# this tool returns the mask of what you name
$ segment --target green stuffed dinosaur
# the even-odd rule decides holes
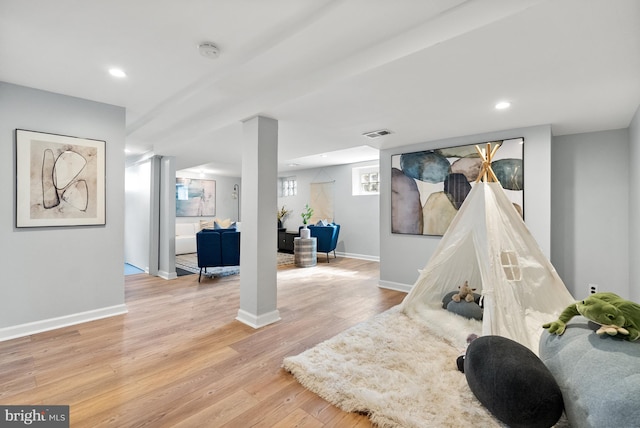
[[[606,292],[592,294],[584,300],[576,302],[565,309],[556,321],[544,324],[543,328],[548,329],[550,333],[554,333],[560,335],[564,333],[568,321],[575,316],[580,315],[602,326],[596,333],[599,334],[617,335],[619,333],[625,336],[625,339],[633,341],[640,337],[640,305],[622,298],[614,293]]]

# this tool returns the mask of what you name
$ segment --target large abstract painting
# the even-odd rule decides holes
[[[392,188],[391,205],[392,233],[430,235],[443,235],[474,184],[481,169],[482,161],[474,145],[467,145],[394,155],[391,160],[392,172],[391,182]],[[520,138],[490,142],[501,145],[492,161],[492,168],[507,195],[522,216],[524,212],[524,179],[523,164],[524,140]],[[479,147],[484,148],[486,143],[478,143]]]
[[[81,225],[105,225],[105,141],[87,139],[16,129],[16,227],[76,226]]]
[[[176,178],[176,216],[181,217],[191,217],[214,216],[216,213],[216,181],[212,180],[181,178]]]

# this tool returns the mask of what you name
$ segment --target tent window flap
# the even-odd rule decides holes
[[[511,281],[520,281],[522,277],[521,275],[521,271],[516,253],[512,251],[502,251],[500,256],[501,258],[501,263],[507,279]]]

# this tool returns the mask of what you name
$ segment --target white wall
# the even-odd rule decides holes
[[[433,253],[441,238],[432,236],[391,234],[391,176],[391,156],[402,153],[462,145],[483,143],[494,140],[523,137],[525,141],[524,148],[525,198],[524,206],[526,223],[544,253],[549,257],[550,253],[550,179],[551,136],[550,125],[540,126],[488,133],[484,134],[460,137],[411,145],[382,151],[380,159],[381,184],[380,203],[380,282],[382,286],[406,291],[411,288],[418,276],[418,270],[423,268]]]
[[[630,152],[629,155],[629,187],[628,191],[629,203],[629,224],[628,228],[629,244],[629,299],[635,302],[640,302],[640,217],[640,106],[634,116],[629,129]]]
[[[151,168],[150,161],[146,160],[137,164],[127,167],[125,173],[125,261],[130,264],[148,272],[149,270],[149,241],[150,237],[149,232],[149,223],[151,216],[150,198],[151,192]]]
[[[284,220],[284,227],[290,230],[297,230],[303,223],[300,215],[304,208],[305,204],[310,203],[310,184],[314,183],[334,181],[334,219],[341,227],[336,253],[352,257],[378,261],[380,256],[379,233],[379,195],[352,195],[352,168],[378,164],[375,162],[363,162],[352,164],[312,169],[278,174],[282,177],[296,176],[298,191],[296,196],[278,197],[278,209],[284,206],[293,212]],[[277,220],[276,213],[273,212],[274,228]]]
[[[589,284],[597,284],[600,291],[610,291],[629,298],[629,243],[628,239],[629,213],[629,134],[627,129],[554,137],[552,147],[552,234],[553,238],[552,261],[567,287],[577,299],[585,298]]]
[[[0,340],[127,311],[124,305],[123,244],[125,109],[118,107],[0,82],[0,180],[3,184],[5,203],[0,206],[0,253],[2,257],[2,297],[0,301]],[[15,201],[14,132],[15,128],[102,140],[106,140],[106,225],[79,227],[15,228]]]

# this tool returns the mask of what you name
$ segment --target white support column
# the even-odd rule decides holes
[[[149,159],[150,165],[150,181],[149,198],[150,208],[149,212],[148,247],[148,274],[155,276],[159,276],[159,255],[158,250],[160,243],[160,193],[161,185],[160,181],[161,173],[161,157],[154,156]]]
[[[247,120],[243,123],[242,174],[243,190],[241,194],[242,208],[240,290],[240,308],[236,319],[256,329],[281,320],[277,306],[277,229],[276,224],[277,202],[277,170],[278,122],[273,119],[259,116]]]
[[[177,278],[175,267],[175,219],[176,209],[175,202],[176,182],[175,178],[176,174],[174,159],[173,157],[162,157],[160,161],[160,201],[159,236],[158,259],[159,263],[158,270],[158,276],[165,279],[173,279]]]

